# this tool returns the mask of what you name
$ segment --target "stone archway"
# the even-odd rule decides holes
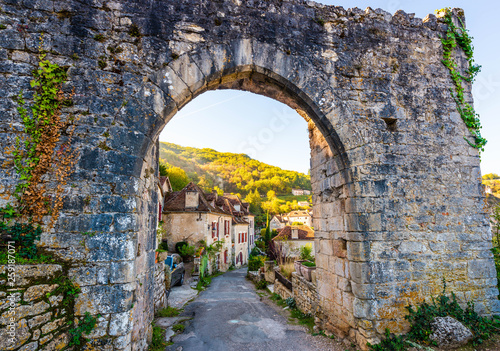
[[[145,349],[153,313],[153,276],[156,217],[154,181],[158,156],[157,139],[160,132],[176,112],[197,95],[209,89],[239,89],[265,95],[289,105],[310,121],[311,163],[322,328],[328,328],[365,346],[367,341],[375,341],[387,326],[394,332],[404,331],[404,305],[417,303],[439,292],[443,276],[461,301],[474,298],[484,314],[498,313],[495,271],[489,248],[490,233],[486,215],[482,209],[478,153],[461,138],[468,133],[447,90],[452,83],[442,62],[440,37],[444,32],[443,24],[431,15],[422,20],[400,11],[392,15],[381,10],[346,9],[295,0],[244,3],[238,0],[142,2],[138,0],[88,3],[67,0],[9,5],[3,9],[12,24],[30,18],[27,34],[8,27],[9,41],[0,43],[16,78],[28,74],[36,53],[37,36],[43,31],[50,58],[70,67],[68,88],[75,88],[74,105],[69,110],[81,114],[74,143],[82,151],[73,180],[79,186],[66,190],[72,199],[65,207],[54,231],[42,235],[41,244],[71,265],[70,275],[79,281],[82,291],[76,303],[76,315],[104,313],[103,332],[95,337],[99,347]],[[6,97],[1,103],[15,121],[15,109]],[[88,230],[98,232],[81,245],[82,232]],[[14,181],[6,169],[1,169],[5,179]],[[89,197],[86,207],[80,202]]]

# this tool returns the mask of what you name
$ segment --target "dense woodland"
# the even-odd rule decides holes
[[[244,154],[224,153],[211,149],[205,148],[201,149],[190,147],[184,147],[170,143],[160,142],[160,174],[169,176],[174,191],[180,190],[191,181],[197,184],[206,192],[216,191],[221,194],[224,192],[237,194],[251,204],[252,212],[261,216],[265,214],[285,213],[299,208],[297,201],[310,200],[310,197],[294,197],[290,195],[292,188],[297,188],[311,190],[310,176],[299,172],[286,170],[257,161]]]
[[[182,187],[188,179],[198,184],[206,190],[211,189],[217,186],[225,192],[238,193],[244,196],[256,190],[262,195],[272,190],[279,194],[289,194],[292,188],[311,189],[310,179],[309,175],[293,171],[283,170],[278,167],[269,165],[253,159],[244,154],[224,153],[211,149],[205,148],[201,149],[189,147],[183,147],[175,144],[161,142],[160,147],[160,162],[165,164],[174,187]]]

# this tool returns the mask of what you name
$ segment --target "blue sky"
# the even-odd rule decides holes
[[[287,169],[295,170],[306,173],[309,167],[309,150],[307,124],[296,112],[283,104],[263,96],[245,92],[228,90],[205,92],[185,106],[168,124],[160,136],[160,140],[171,142],[185,146],[207,147],[226,152],[245,153],[260,161]],[[345,8],[356,7],[363,9],[369,6],[373,8],[381,8],[391,13],[401,9],[422,18],[436,9],[446,7],[459,7],[464,9],[468,28],[474,38],[475,56],[476,62],[483,67],[473,87],[476,111],[480,114],[483,127],[482,134],[489,141],[481,158],[482,173],[500,173],[500,121],[498,117],[500,109],[500,41],[498,37],[500,30],[500,22],[497,17],[500,12],[500,1],[463,1],[391,0],[379,1],[358,0],[354,1],[318,1],[325,4],[341,6]]]

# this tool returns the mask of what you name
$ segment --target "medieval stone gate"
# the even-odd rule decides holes
[[[44,33],[43,47],[49,51],[48,58],[68,68],[69,80],[64,90],[74,89],[73,104],[64,110],[78,116],[73,146],[79,148],[79,161],[66,190],[67,199],[55,230],[43,233],[40,245],[70,265],[69,274],[83,289],[76,302],[76,315],[88,312],[103,315],[95,342],[103,349],[145,349],[152,319],[153,277],[156,218],[155,176],[157,169],[159,133],[178,110],[203,91],[226,88],[244,90],[268,96],[291,106],[310,121],[311,165],[321,318],[321,326],[356,341],[361,347],[374,340],[388,327],[394,332],[403,332],[405,307],[441,292],[443,278],[462,301],[475,299],[477,308],[487,315],[499,311],[494,265],[490,251],[490,233],[487,215],[483,212],[478,152],[463,140],[468,131],[448,90],[452,83],[442,62],[441,36],[446,26],[432,14],[422,20],[400,10],[393,15],[381,10],[346,9],[298,0],[243,1],[239,0],[129,0],[103,1],[1,0],[1,20],[7,27],[0,31],[2,145],[12,144],[20,123],[12,97],[22,89],[29,90],[30,73],[35,66],[40,34]],[[11,168],[3,166],[1,193],[7,198],[16,182]],[[467,64],[460,53],[456,53],[460,66]],[[6,162],[12,157],[2,150],[1,158]],[[96,233],[81,244],[85,232]],[[472,100],[470,86],[466,86],[467,97]]]

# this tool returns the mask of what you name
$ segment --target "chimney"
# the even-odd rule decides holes
[[[199,205],[199,197],[198,192],[194,191],[186,191],[185,196],[185,207],[188,208],[197,208]]]
[[[291,230],[292,232],[292,241],[293,239],[297,239],[299,238],[298,233],[298,228],[293,228],[293,226]]]

